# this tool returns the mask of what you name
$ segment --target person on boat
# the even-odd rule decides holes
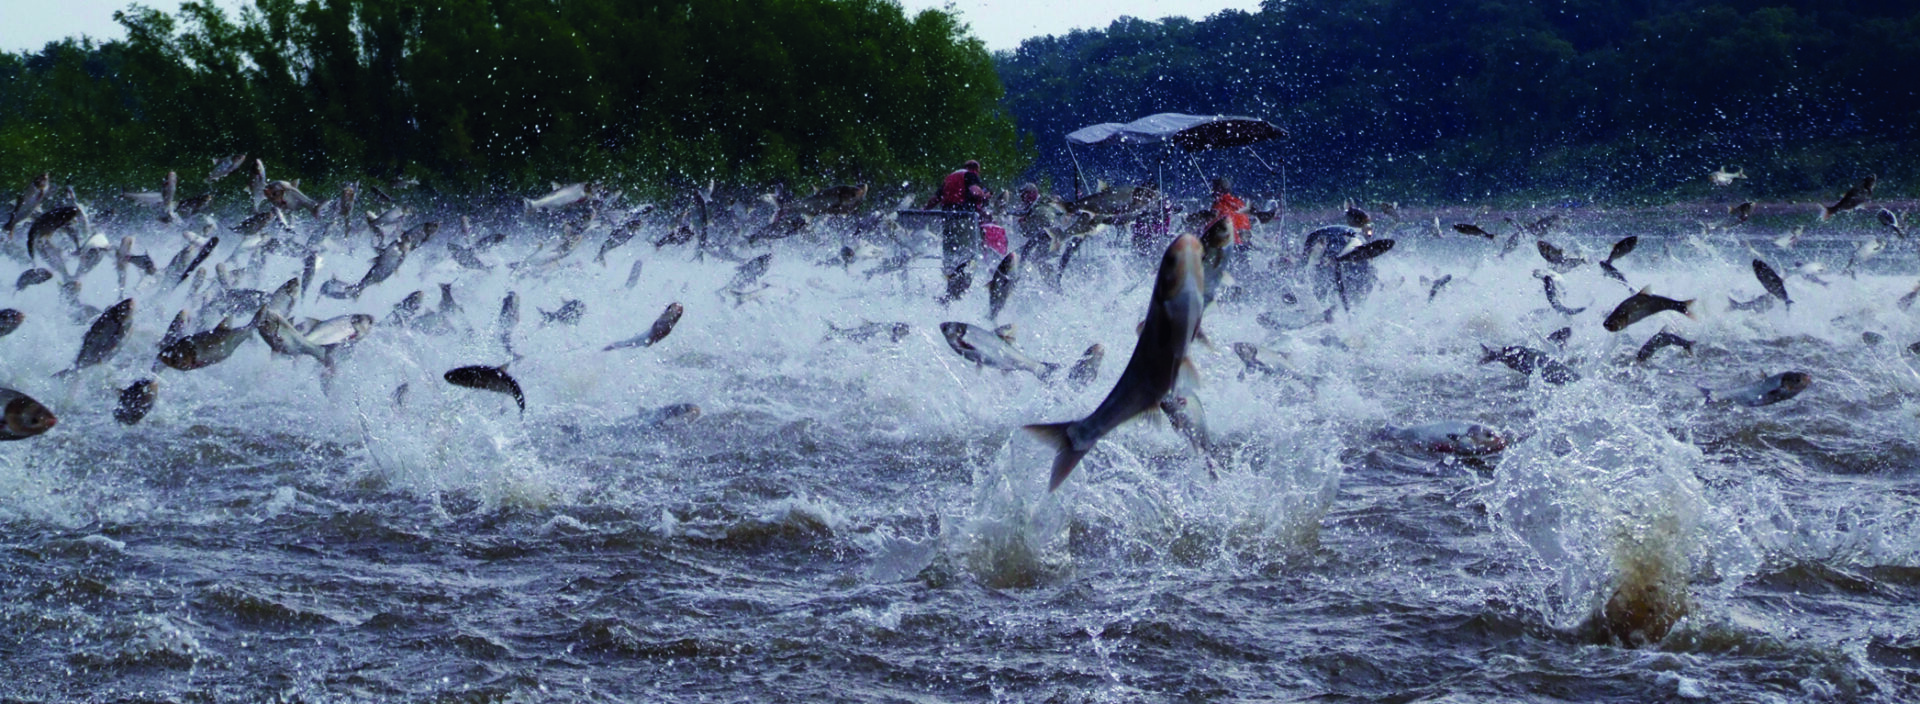
[[[949,213],[943,225],[942,244],[943,271],[950,271],[978,253],[982,241],[981,218],[985,216],[985,206],[990,196],[980,177],[981,167],[977,160],[967,160],[962,167],[946,176],[939,191],[927,204],[928,208],[938,208]]]
[[[1247,213],[1248,205],[1244,200],[1233,194],[1231,179],[1225,176],[1219,176],[1212,181],[1213,202],[1212,207],[1216,217],[1228,219],[1233,227],[1233,245],[1247,245],[1247,236],[1251,228],[1251,219]]]

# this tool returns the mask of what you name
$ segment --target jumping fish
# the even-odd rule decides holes
[[[1760,259],[1753,259],[1752,266],[1755,276],[1769,294],[1781,300],[1789,310],[1793,302],[1786,291],[1783,279],[1774,269]]]
[[[134,425],[140,422],[151,410],[157,398],[158,381],[149,377],[134,382],[120,392],[117,406],[113,412],[115,420],[125,425]]]
[[[994,271],[988,285],[989,297],[989,320],[996,320],[999,313],[1004,307],[1014,286],[1018,280],[1020,258],[1018,252],[1010,252],[1001,261]]]
[[[1202,320],[1205,282],[1201,263],[1202,245],[1193,235],[1183,235],[1174,240],[1163,255],[1147,314],[1133,353],[1124,371],[1109,394],[1091,414],[1077,421],[1026,426],[1028,430],[1058,451],[1052,466],[1049,490],[1055,490],[1101,437],[1128,420],[1155,407],[1174,387],[1182,365],[1190,365],[1186,353]]]
[[[239,154],[221,158],[212,158],[213,166],[209,175],[205,180],[210,184],[218,181],[239,168],[246,162],[246,154]]]
[[[1008,371],[1028,371],[1043,381],[1048,380],[1058,369],[1058,365],[1035,360],[1014,346],[1005,335],[976,326],[959,322],[943,322],[940,326],[944,337],[954,352],[963,358],[984,367],[991,367]]]
[[[1429,302],[1433,301],[1439,292],[1454,279],[1451,274],[1447,274],[1432,282],[1429,292]]]
[[[1096,380],[1104,355],[1104,347],[1098,343],[1094,343],[1086,349],[1081,357],[1070,369],[1067,376],[1067,381],[1070,387],[1076,390],[1081,389]]]
[[[443,377],[447,382],[459,386],[508,394],[515,400],[523,416],[526,406],[521,388],[515,379],[506,372],[506,365],[494,366],[475,365],[457,368],[444,373]]]
[[[10,239],[16,227],[26,222],[51,192],[50,173],[42,173],[35,178],[17,199],[4,228],[0,230],[0,235]]]
[[[1830,206],[1822,206],[1821,220],[1827,220],[1837,213],[1852,210],[1867,202],[1871,197],[1876,179],[1875,175],[1870,174],[1858,184],[1848,189],[1835,204]]]
[[[1620,303],[1604,320],[1603,327],[1610,332],[1617,332],[1649,316],[1662,311],[1671,311],[1678,312],[1691,318],[1695,317],[1692,311],[1694,300],[1679,301],[1652,294],[1649,286],[1642,289]]]
[[[1451,226],[1453,230],[1461,234],[1480,237],[1490,240],[1496,239],[1496,235],[1474,224],[1466,223],[1456,223]]]
[[[1886,208],[1881,208],[1875,213],[1879,223],[1883,226],[1894,231],[1897,236],[1904,238],[1908,235],[1901,225],[1898,216],[1892,211]]]
[[[1231,344],[1231,348],[1244,365],[1239,377],[1243,379],[1250,373],[1256,373],[1265,376],[1276,376],[1284,374],[1288,370],[1283,366],[1278,366],[1268,361],[1270,351],[1252,343],[1240,342]],[[1277,357],[1277,352],[1270,356]]]
[[[970,288],[972,280],[969,268],[973,262],[972,258],[960,261],[953,269],[944,272],[946,283],[946,291],[937,301],[943,306],[948,305],[962,297]]]
[[[498,319],[498,326],[500,330],[500,339],[508,355],[515,358],[519,357],[513,350],[511,344],[511,335],[520,317],[519,300],[516,292],[510,291],[503,299]]]
[[[1645,363],[1656,353],[1661,349],[1668,346],[1678,346],[1685,350],[1688,354],[1692,353],[1695,342],[1663,329],[1641,346],[1634,356],[1636,362]]]
[[[128,298],[119,302],[102,313],[92,324],[84,335],[81,347],[71,368],[58,373],[56,377],[65,377],[73,374],[84,368],[104,362],[111,358],[125,335],[134,307],[134,299]]]
[[[1734,219],[1734,224],[1741,224],[1746,222],[1751,216],[1755,207],[1755,203],[1751,201],[1747,201],[1728,207],[1729,216]]]
[[[22,291],[26,288],[43,283],[53,278],[53,272],[45,268],[32,268],[22,272],[16,280],[15,285],[16,291]]]
[[[654,322],[648,332],[628,339],[611,343],[602,350],[607,351],[635,347],[649,347],[657,343],[670,334],[684,313],[684,308],[680,303],[674,302],[669,304],[663,312]]]
[[[588,186],[584,183],[575,183],[563,186],[555,183],[551,192],[537,199],[523,199],[526,211],[549,210],[561,208],[577,203],[587,198],[590,192]]]
[[[638,282],[642,274],[643,260],[636,258],[631,267],[624,285],[625,289],[632,289],[634,285]]]
[[[1543,270],[1534,270],[1533,275],[1542,281],[1546,296],[1553,309],[1560,313],[1570,316],[1576,315],[1584,311],[1588,307],[1570,308],[1560,302],[1557,282],[1560,278],[1557,274]]]
[[[24,321],[24,313],[16,309],[9,308],[0,310],[0,337],[4,337],[17,330]]]
[[[1563,250],[1544,240],[1536,240],[1537,248],[1542,257],[1559,273],[1565,273],[1586,263],[1586,259],[1580,257],[1567,255]]]
[[[1736,403],[1751,407],[1759,407],[1791,399],[1803,391],[1810,385],[1811,377],[1805,371],[1788,371],[1768,377],[1752,384],[1736,388],[1717,391],[1703,386],[1699,388],[1709,405],[1717,403]]]
[[[1730,186],[1737,179],[1745,179],[1746,176],[1741,168],[1737,166],[1730,168],[1723,166],[1709,174],[1709,180],[1714,186],[1723,187]]]
[[[1379,435],[1381,439],[1406,445],[1425,452],[1468,457],[1488,455],[1503,451],[1508,445],[1506,438],[1496,429],[1482,424],[1459,420],[1447,420],[1406,427],[1388,425]]]
[[[178,370],[189,371],[206,367],[223,361],[230,357],[247,338],[252,331],[246,326],[234,328],[230,319],[224,319],[213,329],[191,334],[177,340],[160,351],[157,361]]]
[[[542,317],[545,323],[556,323],[568,325],[577,324],[584,315],[584,302],[578,299],[570,299],[563,302],[563,304],[558,310],[550,312],[542,309],[536,309]]]
[[[9,388],[0,388],[0,408],[4,409],[0,416],[4,423],[0,425],[0,441],[20,440],[42,434],[57,424],[57,417],[43,405],[28,395]]]
[[[1484,364],[1496,361],[1501,362],[1514,371],[1530,376],[1537,370],[1541,379],[1549,384],[1560,385],[1580,380],[1581,376],[1567,365],[1554,359],[1542,351],[1524,346],[1510,346],[1495,350],[1482,344],[1483,355],[1479,363]]]
[[[1608,257],[1598,264],[1604,275],[1619,281],[1624,284],[1628,282],[1622,273],[1617,270],[1613,263],[1620,258],[1633,251],[1637,244],[1638,236],[1629,236],[1618,241],[1613,245]]]
[[[888,335],[891,342],[898,342],[910,332],[910,326],[903,322],[886,323],[880,322],[865,322],[860,325],[846,328],[842,328],[829,323],[826,339],[840,339],[857,343],[864,343],[884,333]]]

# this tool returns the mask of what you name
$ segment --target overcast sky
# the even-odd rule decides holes
[[[925,9],[952,7],[990,50],[1012,49],[1027,37],[1063,34],[1076,29],[1103,28],[1123,15],[1152,20],[1178,15],[1198,20],[1227,8],[1257,12],[1259,0],[1091,0],[1075,3],[1045,0],[899,0],[910,15]],[[5,20],[0,20],[0,52],[37,51],[50,41],[82,34],[102,41],[124,37],[124,32],[113,20],[113,12],[126,8],[134,0],[0,0]],[[178,10],[177,0],[146,0],[142,4],[171,11]],[[218,4],[237,14],[235,8],[252,5],[244,0],[216,0]]]

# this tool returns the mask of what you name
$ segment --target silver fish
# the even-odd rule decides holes
[[[0,441],[20,440],[42,434],[56,425],[58,419],[49,409],[28,395],[9,388],[0,388],[0,422]]]
[[[140,422],[151,410],[157,398],[158,384],[156,379],[146,378],[134,382],[120,392],[117,405],[112,416],[119,422],[125,425],[134,425]]]
[[[205,182],[210,184],[218,181],[239,168],[246,162],[246,154],[239,154],[221,158],[212,158],[213,166],[209,175]]]
[[[1579,314],[1584,311],[1587,307],[1569,308],[1560,302],[1558,287],[1556,283],[1560,278],[1557,274],[1543,270],[1534,270],[1533,275],[1542,280],[1546,296],[1553,309],[1562,314],[1570,316]]]
[[[1793,302],[1786,291],[1783,279],[1774,269],[1760,259],[1754,259],[1751,264],[1756,277],[1768,293],[1782,301],[1790,311]]]
[[[666,337],[674,329],[684,312],[683,306],[677,302],[672,302],[655,321],[647,332],[635,337],[609,344],[603,351],[635,347],[650,347]]]
[[[341,315],[324,321],[316,321],[298,328],[314,345],[329,347],[352,343],[364,338],[372,329],[374,322],[373,316],[364,314]]]
[[[1070,368],[1067,378],[1068,385],[1075,390],[1082,389],[1096,380],[1104,357],[1104,347],[1098,343],[1094,343],[1087,348],[1079,360]]]
[[[1580,257],[1567,255],[1559,248],[1544,240],[1536,240],[1537,248],[1542,257],[1559,273],[1565,273],[1586,263],[1586,259]]]
[[[1648,339],[1636,353],[1634,358],[1636,362],[1644,363],[1662,348],[1669,346],[1677,346],[1692,354],[1695,343],[1665,329]]]
[[[1019,256],[1017,252],[1009,252],[996,268],[988,285],[989,297],[989,320],[996,320],[999,313],[1004,307],[1011,292],[1019,277]]]
[[[939,326],[950,347],[963,358],[984,367],[991,367],[1008,371],[1028,371],[1044,382],[1058,370],[1058,365],[1037,361],[1016,348],[1003,336],[980,327],[960,322],[944,322]]]
[[[537,199],[523,199],[526,211],[549,210],[561,208],[577,203],[587,198],[589,194],[589,187],[584,183],[574,183],[564,186],[555,183],[551,192]]]
[[[1459,456],[1481,456],[1500,452],[1507,448],[1508,440],[1496,429],[1482,424],[1459,420],[1447,420],[1406,427],[1388,426],[1378,435],[1384,440],[1398,443],[1425,452]]]
[[[1718,391],[1705,387],[1699,387],[1707,404],[1724,403],[1736,403],[1751,407],[1765,406],[1790,399],[1802,392],[1810,385],[1811,378],[1809,374],[1799,371],[1789,371],[1771,376],[1749,385]]]
[[[1051,472],[1050,491],[1055,490],[1103,435],[1143,412],[1153,409],[1173,388],[1183,365],[1187,365],[1187,350],[1198,329],[1204,308],[1204,273],[1201,260],[1204,248],[1193,235],[1181,235],[1170,244],[1161,261],[1145,321],[1130,361],[1110,393],[1092,413],[1078,421],[1030,425],[1026,428],[1057,451]]]
[[[252,331],[249,327],[233,327],[230,318],[222,320],[214,329],[188,335],[163,348],[158,355],[158,361],[177,370],[188,371],[203,368],[223,361],[230,357],[249,336]]]
[[[105,362],[112,357],[125,335],[134,307],[134,299],[128,298],[119,302],[102,313],[89,328],[85,335],[72,367],[57,374],[58,378],[68,376],[84,368]]]
[[[500,339],[508,355],[517,359],[518,355],[514,353],[511,344],[511,335],[520,317],[519,300],[516,292],[510,291],[503,299],[498,319],[498,326],[500,330]]]

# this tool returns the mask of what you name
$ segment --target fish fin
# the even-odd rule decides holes
[[[1714,402],[1713,393],[1710,388],[1703,386],[1695,386],[1703,394],[1704,398],[1705,404],[1710,405]]]
[[[1649,284],[1640,288],[1635,295],[1651,295],[1651,285]]]
[[[1032,424],[1023,427],[1039,440],[1056,450],[1056,456],[1052,465],[1049,487],[1049,492],[1055,491],[1061,485],[1084,456],[1086,451],[1074,449],[1067,432],[1072,423],[1063,422],[1048,424]]]
[[[997,327],[993,329],[993,333],[998,337],[1008,343],[1013,345],[1016,341],[1015,326],[1012,322]]]
[[[1199,342],[1203,345],[1210,351],[1217,351],[1218,349],[1210,339],[1200,327],[1196,324],[1193,340]]]
[[[1190,356],[1182,359],[1176,374],[1175,389],[1198,389],[1202,384],[1200,373]]]

